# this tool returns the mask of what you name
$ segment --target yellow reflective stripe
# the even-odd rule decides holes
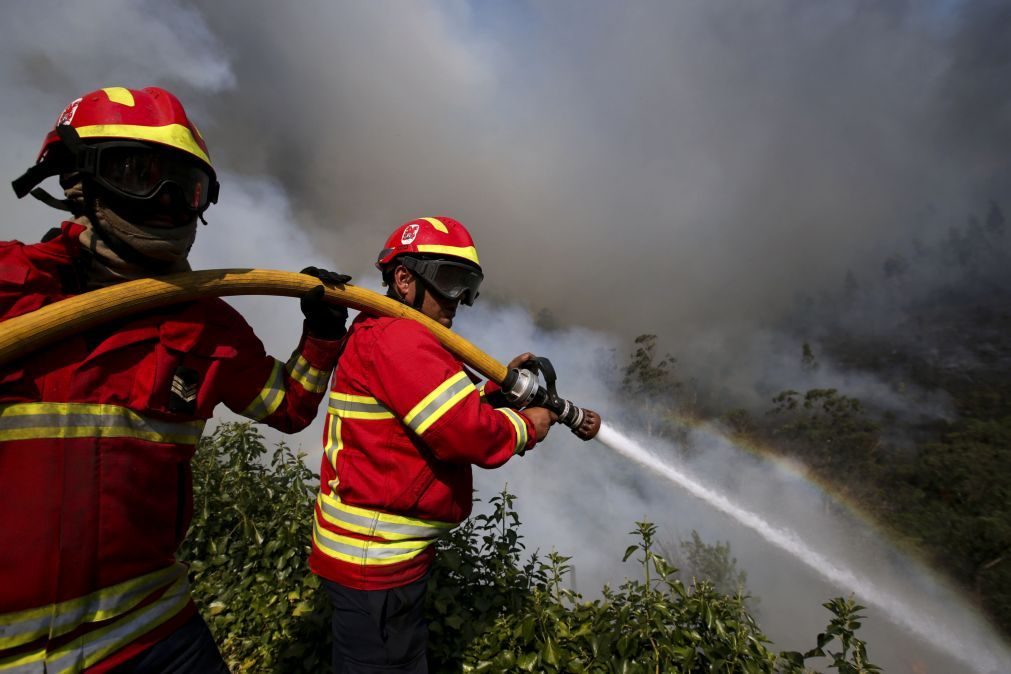
[[[448,246],[442,245],[421,244],[417,246],[418,252],[424,253],[443,254],[460,257],[470,260],[476,264],[480,265],[476,249],[472,246],[466,247]]]
[[[437,540],[401,541],[392,542],[363,540],[341,535],[327,530],[319,525],[318,518],[314,518],[313,527],[313,541],[322,553],[339,560],[359,565],[388,565],[409,560],[420,554]]]
[[[460,371],[442,383],[417,404],[403,419],[404,423],[419,435],[423,434],[427,429],[467,395],[475,390],[473,384],[464,371]]]
[[[76,128],[81,138],[119,138],[154,142],[170,146],[192,154],[211,166],[210,158],[201,148],[188,128],[180,124],[172,124],[161,126],[151,126],[114,124],[84,126]]]
[[[457,525],[453,523],[407,517],[350,505],[341,501],[335,493],[325,494],[320,492],[317,500],[324,520],[349,531],[383,539],[389,541],[397,541],[439,538]]]
[[[372,397],[330,392],[330,403],[328,410],[330,414],[345,419],[393,419],[394,415],[388,408],[376,399]]]
[[[16,403],[7,405],[0,405],[0,441],[12,441],[32,439],[105,438],[126,437],[162,443],[183,444],[196,444],[199,440],[205,424],[204,420],[173,422],[146,417],[120,405],[81,403]]]
[[[424,217],[418,219],[424,220],[430,223],[437,231],[448,234],[448,229],[443,222],[433,217]]]
[[[38,674],[45,671],[44,665],[34,665],[45,660],[46,654],[45,650],[37,650],[6,658],[0,658],[0,674]]]
[[[104,622],[123,615],[127,621],[121,624],[135,624],[135,616],[129,612],[158,589],[169,588],[153,605],[160,604],[180,582],[188,597],[185,565],[176,565],[105,588],[88,595],[56,604],[0,615],[0,650],[8,650],[46,637],[52,639],[71,632],[84,624]],[[13,671],[25,664],[47,659],[48,671],[62,671],[53,664],[60,656],[58,651],[47,654],[44,648],[40,651],[27,653],[0,660],[0,672]],[[101,629],[82,636],[85,640],[95,641],[102,635]],[[119,647],[133,640],[133,636],[127,641],[120,643]],[[72,643],[81,644],[80,639]],[[145,607],[138,615],[149,608]]]
[[[62,674],[75,674],[95,665],[134,641],[140,636],[164,623],[185,609],[190,600],[189,586],[185,574],[172,584],[158,600],[125,617],[120,621],[87,633],[46,655],[47,671]]]
[[[256,421],[261,421],[275,411],[282,403],[286,394],[284,375],[285,370],[283,365],[274,358],[274,363],[270,374],[264,386],[259,393],[240,414]]]
[[[486,389],[485,391],[486,382],[483,382],[478,388],[478,390],[479,396],[483,398],[486,397]]]
[[[325,453],[330,464],[336,472],[336,465],[337,455],[343,447],[343,441],[341,436],[342,428],[342,423],[340,418],[336,415],[330,414],[327,421],[328,425],[327,431],[326,442],[324,449]],[[331,488],[335,488],[334,484]]]
[[[378,400],[374,397],[357,395],[344,393],[334,391],[329,394],[330,399],[337,402],[346,402],[368,404],[380,404]]]
[[[516,435],[516,443],[514,449],[514,453],[521,453],[526,447],[528,440],[527,425],[517,412],[509,408],[494,408],[499,412],[503,414],[513,425]]]
[[[312,367],[300,352],[295,351],[285,365],[286,371],[290,377],[296,381],[308,392],[319,393],[326,391],[330,372]]]
[[[186,574],[186,569],[181,565],[175,565],[97,591],[88,595],[59,603],[0,615],[0,650],[8,649],[31,642],[45,635],[54,637],[71,632],[83,623],[100,622],[127,612],[152,593]]]

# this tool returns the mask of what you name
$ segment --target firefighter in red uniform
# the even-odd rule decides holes
[[[69,338],[0,369],[0,672],[224,672],[228,671],[190,597],[186,569],[173,556],[187,530],[192,510],[190,461],[206,421],[220,401],[242,415],[284,431],[301,430],[313,420],[335,363],[347,313],[322,303],[322,285],[302,299],[306,320],[301,341],[287,363],[270,358],[244,319],[220,299],[201,300],[142,313]],[[218,187],[204,141],[177,99],[166,90],[111,87],[90,93],[69,104],[46,139],[37,163],[13,184],[19,197],[29,193],[73,215],[36,244],[0,242],[0,318],[10,318],[82,292],[126,280],[188,270],[187,255],[195,235],[197,219],[217,197]],[[51,175],[58,175],[67,199],[59,200],[34,186]],[[326,280],[343,282],[347,277],[318,271]]]
[[[494,469],[542,440],[557,417],[543,407],[517,411],[487,403],[498,389],[492,382],[479,389],[457,359],[440,344],[429,330],[413,320],[361,315],[352,323],[331,389],[324,441],[320,491],[316,504],[310,566],[322,579],[333,604],[334,670],[339,674],[380,671],[426,672],[427,627],[422,616],[427,575],[433,560],[435,541],[469,516],[472,506],[472,465]],[[472,304],[483,276],[473,241],[462,224],[448,217],[428,217],[407,222],[392,233],[377,262],[392,296],[450,328],[459,303]],[[514,367],[533,355],[526,353],[509,364]]]

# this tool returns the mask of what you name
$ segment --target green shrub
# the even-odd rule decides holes
[[[542,558],[533,553],[526,558],[513,496],[505,491],[489,500],[490,512],[473,517],[439,543],[438,559],[430,577],[427,608],[430,624],[430,660],[432,672],[778,672],[800,674],[808,657],[829,657],[832,667],[846,674],[869,674],[877,669],[866,661],[866,647],[855,635],[862,607],[838,598],[825,604],[835,617],[810,652],[775,654],[745,606],[745,596],[720,594],[709,582],[683,583],[667,560],[655,551],[655,525],[638,522],[624,560],[636,557],[640,578],[627,580],[616,590],[604,587],[601,598],[589,601],[564,587],[569,558],[553,552]],[[236,672],[328,672],[330,659],[329,610],[326,597],[306,565],[317,477],[283,444],[277,445],[267,464],[262,435],[250,424],[224,424],[200,444],[194,459],[194,516],[192,529],[180,555],[191,564],[194,596],[232,670]]]

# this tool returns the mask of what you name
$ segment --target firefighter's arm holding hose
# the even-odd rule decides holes
[[[498,408],[484,402],[462,366],[435,338],[429,330],[414,321],[400,320],[387,323],[376,343],[383,346],[370,354],[377,381],[384,388],[375,395],[412,429],[439,460],[457,463],[469,463],[485,468],[493,468],[503,464],[515,454],[521,454],[532,447],[545,436],[554,416],[542,408],[519,412],[505,406]]]
[[[301,340],[288,360],[284,363],[267,355],[262,344],[250,330],[236,330],[233,338],[247,341],[235,348],[236,357],[226,364],[233,371],[225,380],[229,384],[222,394],[224,402],[237,413],[285,432],[296,432],[306,427],[314,419],[337,359],[339,341],[346,333],[347,308],[324,301],[324,285],[318,285],[301,296],[300,305],[305,318]],[[350,280],[349,276],[309,266],[301,272],[332,284],[343,284]],[[234,319],[236,324],[245,322],[236,312]]]
[[[538,441],[543,440],[546,436],[551,425],[558,423],[558,416],[552,411],[542,407],[529,407],[522,410],[523,414],[532,422]],[[498,385],[493,382],[487,382],[484,387],[485,396],[493,406],[507,406],[508,402]],[[511,370],[519,368],[537,357],[531,352],[524,352],[511,360],[506,367]]]
[[[507,367],[508,374],[502,386],[490,383],[485,388],[487,394],[491,399],[540,415],[535,410],[550,413],[550,423],[562,423],[569,427],[576,436],[585,441],[595,437],[600,428],[601,420],[599,414],[592,410],[575,406],[569,401],[559,398],[554,390],[555,378],[554,368],[548,359],[538,357],[529,351],[512,358]],[[537,375],[543,368],[546,386],[541,386],[537,381]]]

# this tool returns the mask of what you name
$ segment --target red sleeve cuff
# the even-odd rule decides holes
[[[307,327],[303,323],[303,333],[298,348],[299,353],[306,359],[312,367],[322,370],[331,370],[337,362],[343,340],[328,340],[311,336],[308,332]]]
[[[536,435],[534,426],[531,420],[521,411],[517,412],[527,426],[527,438],[528,438],[526,446],[522,451],[524,452],[533,448],[538,442]]]

